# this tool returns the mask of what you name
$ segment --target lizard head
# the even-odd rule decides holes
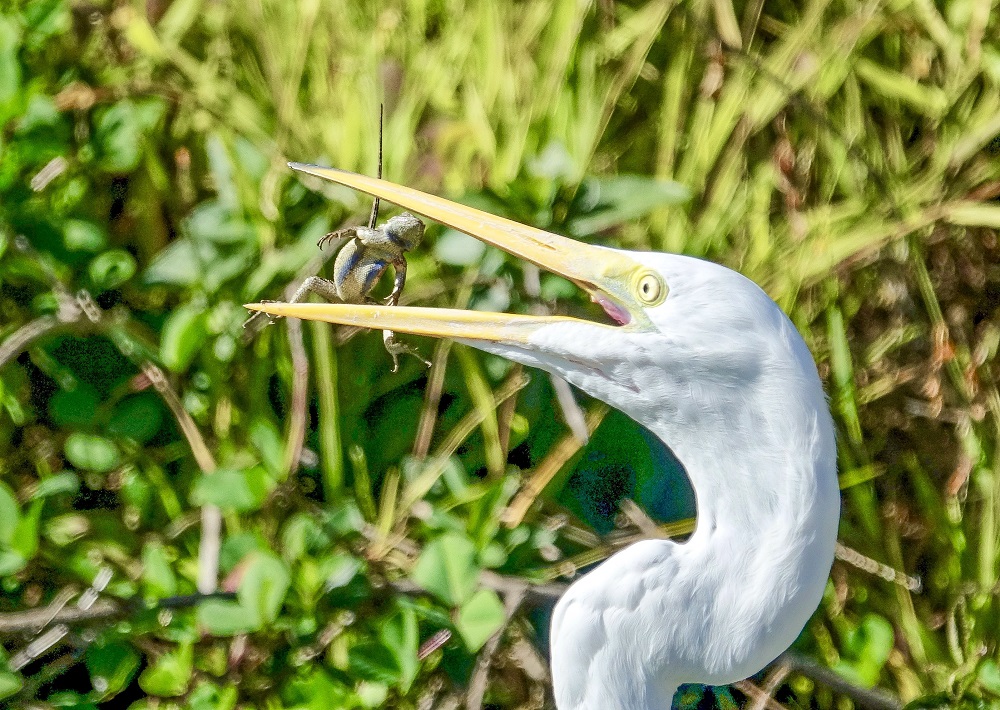
[[[404,212],[389,219],[381,228],[389,236],[405,251],[409,251],[416,247],[423,238],[425,226],[423,222],[409,212]]]

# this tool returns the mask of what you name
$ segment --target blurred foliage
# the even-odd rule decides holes
[[[15,671],[10,660],[36,636],[37,626],[16,631],[0,616],[0,699],[88,709],[112,699],[137,707],[276,708],[458,707],[477,669],[488,670],[484,701],[496,709],[546,705],[546,604],[527,601],[508,621],[509,579],[548,580],[572,573],[641,534],[618,510],[628,497],[667,521],[691,515],[691,502],[665,449],[629,420],[611,412],[586,447],[567,432],[549,378],[449,343],[414,341],[436,363],[429,372],[412,358],[393,376],[379,336],[281,323],[244,339],[244,301],[280,297],[283,286],[324,267],[316,238],[368,211],[364,197],[289,174],[287,159],[375,172],[379,102],[385,102],[385,177],[564,233],[628,248],[682,251],[725,262],[759,281],[792,315],[820,363],[838,422],[844,502],[841,542],[882,567],[835,564],[827,597],[796,647],[857,685],[887,689],[916,709],[1000,703],[997,590],[1000,549],[1000,398],[993,363],[1000,338],[1000,24],[984,0],[691,2],[389,0],[379,3],[36,0],[4,5],[0,30],[0,612],[22,612],[73,599],[111,570],[102,598],[129,602],[116,617],[73,626],[57,644]],[[570,283],[532,270],[462,235],[433,227],[410,263],[406,300],[426,305],[594,314]],[[202,526],[221,508],[220,594],[196,604]],[[775,692],[790,707],[842,708],[849,700],[795,672]],[[512,528],[499,522],[525,480],[546,470],[556,480]],[[591,429],[605,411],[577,393]],[[713,702],[731,708],[740,692],[718,688]],[[699,689],[687,690],[681,704],[711,703]],[[920,577],[917,593],[885,571]]]

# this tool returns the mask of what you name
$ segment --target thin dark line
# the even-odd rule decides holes
[[[384,112],[384,104],[380,104],[379,135],[379,142],[377,178],[382,179],[383,155],[383,134]],[[380,199],[375,197],[368,225],[369,229],[375,229],[380,205]]]

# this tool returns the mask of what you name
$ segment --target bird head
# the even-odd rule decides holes
[[[715,372],[724,371],[726,361],[744,370],[758,360],[761,320],[773,323],[777,307],[754,283],[734,272],[709,262],[673,254],[632,252],[590,245],[383,180],[329,168],[293,163],[295,170],[358,189],[463,232],[572,281],[602,307],[612,322],[602,323],[573,317],[511,314],[452,309],[355,304],[273,303],[248,304],[248,308],[276,315],[429,336],[451,338],[522,363],[559,374],[581,388],[630,414],[640,405],[663,401],[677,385],[677,378],[662,376],[673,368],[698,368],[699,361],[714,361]]]

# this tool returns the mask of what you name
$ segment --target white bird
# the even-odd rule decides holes
[[[666,710],[680,683],[727,684],[751,676],[772,661],[792,643],[819,604],[833,560],[840,508],[834,428],[817,370],[807,347],[785,314],[760,288],[740,274],[713,263],[675,254],[627,252],[578,242],[385,181],[327,168],[291,163],[294,169],[358,189],[450,226],[569,279],[588,292],[617,323],[610,325],[562,316],[547,317],[441,309],[339,304],[255,304],[247,307],[278,315],[453,339],[557,375],[630,416],[663,440],[683,465],[696,493],[697,527],[686,543],[647,539],[622,550],[572,584],[556,606],[551,627],[551,668],[558,710]]]

